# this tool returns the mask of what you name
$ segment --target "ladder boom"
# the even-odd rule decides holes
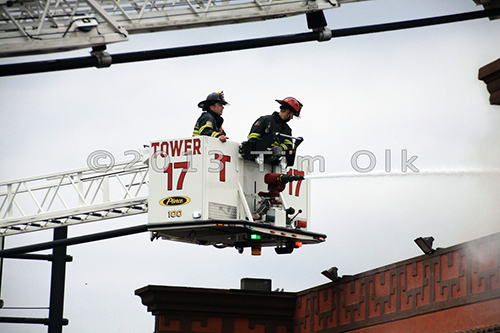
[[[94,168],[86,168],[5,182],[0,182],[0,236],[4,236],[26,232],[113,218],[144,213],[148,211],[147,206],[148,184],[148,167],[143,164],[131,165],[130,161],[117,164],[105,171]]]
[[[67,0],[63,1],[53,0],[0,0],[0,38],[0,57],[7,57],[64,51],[82,48],[94,47],[128,40],[129,34],[135,34],[257,21],[292,16],[314,11],[336,8],[341,4],[368,0],[242,0],[229,1],[225,0],[144,0],[138,2],[134,0]]]

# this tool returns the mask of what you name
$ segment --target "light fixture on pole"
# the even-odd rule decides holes
[[[434,239],[431,235],[430,237],[420,237],[415,239],[414,241],[425,254],[431,254],[436,251],[432,248],[432,246]]]
[[[338,277],[338,268],[336,267],[331,267],[330,269],[322,271],[321,274],[322,274],[329,279],[334,282],[340,280],[340,277]]]

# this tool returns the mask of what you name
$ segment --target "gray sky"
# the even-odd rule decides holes
[[[294,134],[305,138],[298,155],[322,156],[326,164],[325,174],[349,174],[353,177],[312,179],[312,230],[329,235],[325,244],[305,246],[288,256],[277,256],[272,248],[264,248],[260,257],[231,250],[162,241],[150,242],[147,233],[70,247],[67,252],[75,258],[68,265],[64,316],[71,321],[64,332],[153,332],[154,320],[133,291],[148,284],[219,288],[239,288],[241,277],[272,278],[274,287],[297,292],[329,281],[320,274],[323,270],[337,265],[340,275],[355,274],[422,254],[413,241],[416,237],[433,235],[436,247],[446,247],[500,231],[500,176],[488,174],[452,174],[459,170],[490,170],[499,167],[500,108],[489,105],[486,85],[477,78],[479,68],[500,57],[500,22],[483,19],[474,21],[285,46],[113,66],[107,69],[87,69],[0,78],[1,129],[0,134],[0,181],[85,167],[88,154],[99,149],[109,150],[117,160],[127,160],[124,152],[155,140],[190,136],[200,110],[195,106],[211,92],[223,89],[231,105],[224,110],[225,128],[231,140],[243,142],[255,118],[278,109],[275,99],[293,95],[304,104],[302,119],[291,121]],[[130,42],[108,46],[110,54],[303,32],[308,31],[304,16],[258,23],[132,36]],[[479,10],[471,0],[379,0],[346,5],[325,12],[330,30]],[[48,306],[50,273],[48,262],[6,261],[2,296],[7,306]],[[147,215],[70,227],[70,236],[147,223]],[[378,159],[371,176],[359,177],[350,162],[354,152],[368,150]],[[52,231],[7,237],[8,248],[52,239]],[[413,163],[423,174],[390,177],[401,172],[401,150],[418,157]],[[0,324],[1,332],[45,332],[47,327],[34,325],[19,326]],[[25,311],[1,310],[0,316],[47,316],[47,311]],[[0,63],[57,58],[63,54],[40,57],[2,59]],[[391,174],[375,177],[385,170],[385,150],[391,150]],[[88,55],[88,49],[63,55],[72,57]],[[361,156],[358,165],[365,168],[368,161]]]

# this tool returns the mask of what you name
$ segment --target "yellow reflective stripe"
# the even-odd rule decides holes
[[[285,139],[283,143],[281,143],[278,141],[274,141],[271,146],[271,147],[280,146],[285,150],[291,149],[293,148],[293,144],[290,140],[286,139]]]
[[[193,136],[200,136],[205,128],[209,128],[213,130],[213,127],[208,124],[207,124],[202,127],[197,129],[198,125],[198,123],[193,131],[192,137]],[[217,137],[221,134],[219,133],[214,131],[210,136],[213,137]]]
[[[208,127],[208,128],[213,129],[212,126],[208,125],[210,124],[206,124],[203,126],[198,130],[200,134],[202,133],[204,129]]]
[[[253,139],[260,139],[261,135],[258,133],[250,133],[247,138],[248,140]]]

